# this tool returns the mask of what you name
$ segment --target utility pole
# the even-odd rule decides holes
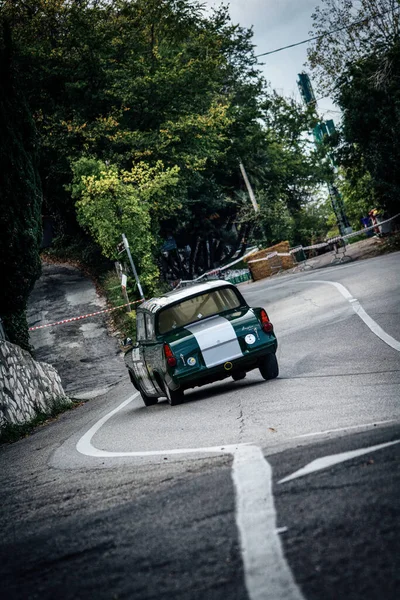
[[[125,250],[126,250],[131,266],[134,275],[138,288],[141,299],[144,300],[144,295],[136,269],[134,263],[130,250],[129,243],[125,235],[126,234],[122,234],[122,238]]]
[[[259,208],[251,185],[249,180],[244,166],[241,160],[239,162],[239,166],[246,186],[249,196],[253,206],[255,213],[259,212]]]
[[[328,189],[332,207],[336,217],[339,230],[342,236],[352,231],[345,210],[344,203],[337,187],[332,183],[328,181]],[[313,106],[316,116],[319,117],[316,108],[317,104],[311,82],[308,74],[303,72],[299,74],[297,83],[303,101],[306,106]],[[320,121],[313,131],[315,143],[317,145],[323,142],[324,135],[331,135],[335,130],[333,119],[325,122]],[[333,156],[329,155],[330,160],[332,167],[332,173],[335,173],[336,168]]]

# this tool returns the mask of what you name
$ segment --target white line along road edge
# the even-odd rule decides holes
[[[276,518],[272,490],[272,469],[257,446],[244,444],[205,448],[176,449],[135,452],[113,452],[97,449],[92,443],[92,438],[108,420],[134,400],[140,393],[135,393],[95,423],[79,440],[76,445],[77,451],[83,455],[98,458],[138,457],[151,456],[202,453],[228,453],[233,455],[232,477],[236,494],[236,521],[240,538],[246,586],[250,600],[305,600],[294,580],[284,556],[276,524]]]
[[[307,280],[303,281],[297,281],[292,283],[305,285],[309,283],[326,284],[333,285],[351,305],[355,313],[360,317],[373,333],[389,346],[398,351],[400,351],[400,342],[385,332],[365,311],[358,300],[352,296],[345,286],[337,282],[325,280]]]
[[[93,425],[79,440],[76,445],[76,449],[80,454],[91,457],[100,458],[142,457],[151,456],[186,454],[195,453],[222,453],[233,454],[239,445],[231,445],[199,448],[158,450],[150,451],[117,452],[113,452],[96,448],[92,443],[92,438],[108,420],[139,396],[139,392],[136,392],[116,408],[108,413]]]

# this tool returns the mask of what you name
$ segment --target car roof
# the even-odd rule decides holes
[[[142,303],[137,310],[144,310],[155,313],[162,308],[164,308],[169,305],[182,301],[186,299],[206,292],[225,287],[236,288],[235,284],[221,280],[216,280],[207,282],[195,284],[189,287],[176,289],[166,293],[158,297],[154,297]]]

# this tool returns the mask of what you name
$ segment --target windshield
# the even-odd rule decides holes
[[[209,292],[190,298],[163,310],[159,313],[158,320],[158,332],[162,334],[179,327],[181,327],[198,320],[214,315],[227,310],[236,308],[241,305],[241,301],[234,288],[224,288]]]

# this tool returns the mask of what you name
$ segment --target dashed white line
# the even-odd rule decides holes
[[[395,444],[399,444],[400,440],[397,440],[369,447],[323,457],[315,460],[309,463],[304,467],[298,470],[292,474],[280,480],[278,483],[281,484],[317,471],[322,470],[339,463],[344,462],[363,455],[368,454]]]

